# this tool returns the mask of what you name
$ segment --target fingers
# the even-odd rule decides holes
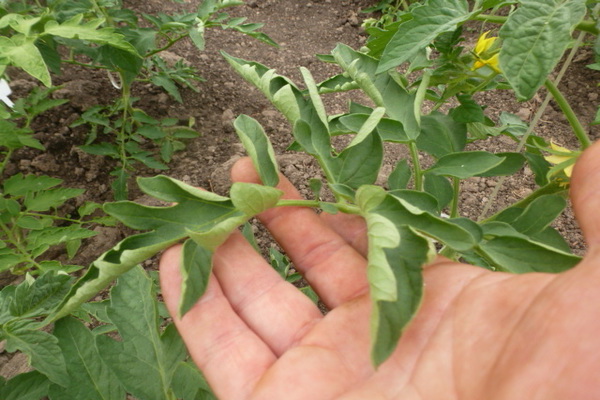
[[[573,176],[571,180],[571,196],[575,213],[580,226],[590,248],[594,247],[600,243],[600,141],[594,144],[585,151],[580,157],[575,166]]]
[[[217,397],[230,399],[246,398],[262,374],[272,365],[276,358],[267,345],[253,332],[247,326],[234,311],[222,291],[216,278],[211,275],[207,289],[204,295],[182,319],[176,318],[180,295],[181,279],[179,269],[181,246],[174,246],[164,253],[160,262],[160,277],[163,296],[167,307],[195,363],[201,368]]]
[[[312,210],[302,207],[278,207],[264,212],[259,215],[260,220],[273,235],[294,262],[295,267],[300,271],[326,304],[330,307],[335,307],[366,292],[368,288],[365,269],[366,265],[366,259],[333,230]],[[246,158],[237,162],[232,169],[232,180],[237,181],[255,183],[261,182],[252,165],[250,159]],[[284,176],[277,187],[285,192],[284,199],[297,199],[301,198],[298,192]]]
[[[224,293],[236,314],[269,346],[276,356],[280,355],[291,347],[295,345],[305,332],[322,319],[322,314],[313,302],[295,287],[281,278],[279,274],[252,248],[242,235],[236,232],[216,251],[214,258],[214,273]]]
[[[334,215],[324,212],[320,214],[320,218],[334,231],[344,239],[347,243],[358,251],[363,257],[367,256],[368,249],[367,228],[366,222],[362,216],[339,213]]]

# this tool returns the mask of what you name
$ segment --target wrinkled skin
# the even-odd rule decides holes
[[[439,258],[424,270],[425,288],[423,305],[403,335],[395,352],[378,370],[374,370],[369,357],[369,324],[370,304],[365,269],[366,242],[364,221],[357,216],[316,214],[310,209],[284,207],[263,212],[260,218],[332,311],[324,317],[310,300],[277,274],[237,232],[216,251],[214,270],[206,293],[183,319],[174,320],[194,360],[204,373],[215,393],[222,399],[370,399],[434,400],[599,399],[600,393],[600,142],[585,151],[575,168],[571,192],[574,209],[588,245],[586,258],[572,270],[559,274],[536,273],[517,275],[493,272]],[[163,294],[171,314],[176,315],[181,280],[178,270],[180,247],[175,246],[164,253],[160,265]],[[248,158],[235,164],[232,174],[235,181],[259,182]],[[288,198],[298,198],[298,192],[283,177],[279,186]]]

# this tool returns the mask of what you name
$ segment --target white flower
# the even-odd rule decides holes
[[[8,96],[12,93],[12,91],[7,81],[3,79],[0,79],[0,101],[4,102],[8,107],[12,108],[14,107],[14,103],[10,100]]]

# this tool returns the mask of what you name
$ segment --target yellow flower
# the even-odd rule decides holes
[[[479,37],[475,47],[474,51],[477,56],[481,55],[490,49],[496,41],[497,37],[493,37],[487,38],[487,36],[490,32],[491,31],[486,31],[488,32],[485,32]]]
[[[570,178],[576,161],[578,157],[581,153],[580,151],[573,151],[563,147],[555,144],[551,140],[551,149],[545,150],[552,154],[548,156],[544,156],[544,159],[550,163],[556,165],[549,172],[549,176],[554,175],[561,171],[564,171],[565,175]]]
[[[487,37],[490,31],[486,31],[478,39],[474,50],[474,54],[476,59],[472,69],[475,70],[483,67],[488,66],[497,73],[501,73],[499,66],[499,49],[496,45],[498,37]]]

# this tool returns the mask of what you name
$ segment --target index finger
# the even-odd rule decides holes
[[[270,209],[260,214],[259,218],[292,260],[295,266],[303,275],[327,306],[335,307],[368,292],[368,282],[366,276],[366,259],[317,215],[314,211],[305,207],[287,206]],[[253,183],[261,183],[258,175],[254,169],[249,158],[243,158],[234,165],[231,174],[234,181]],[[280,182],[277,187],[284,192],[283,199],[301,199],[301,195],[286,177],[280,176]]]

